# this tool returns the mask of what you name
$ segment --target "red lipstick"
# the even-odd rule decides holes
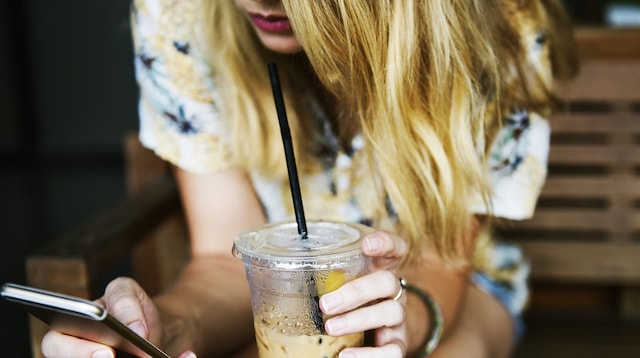
[[[250,14],[250,18],[254,25],[259,29],[267,32],[278,33],[288,33],[292,31],[291,23],[290,23],[288,18],[284,16],[264,16],[256,14]]]

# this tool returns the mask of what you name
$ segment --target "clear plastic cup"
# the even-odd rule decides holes
[[[344,347],[362,346],[364,333],[359,333],[338,337],[326,335],[323,328],[324,318],[318,307],[318,298],[323,294],[333,291],[343,284],[366,273],[369,265],[368,258],[361,252],[361,237],[373,229],[363,225],[339,222],[319,221],[308,221],[307,226],[307,239],[300,239],[296,222],[270,224],[238,235],[234,240],[233,255],[243,261],[250,287],[255,330],[260,358],[301,357],[316,358],[336,357]]]

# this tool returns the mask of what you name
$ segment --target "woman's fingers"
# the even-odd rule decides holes
[[[328,334],[337,336],[365,331],[382,327],[395,327],[403,324],[405,316],[404,306],[399,302],[392,300],[385,300],[376,304],[358,309],[339,316],[326,320],[325,327]],[[388,343],[388,341],[396,339],[398,337],[384,337],[384,341],[379,343]]]
[[[349,311],[368,303],[382,299],[389,299],[394,298],[401,289],[401,285],[399,280],[392,272],[385,270],[380,270],[346,283],[337,290],[324,295],[320,298],[319,305],[323,312],[330,315],[337,314]]]
[[[106,288],[102,301],[109,312],[116,318],[122,322],[139,335],[150,340],[152,343],[158,343],[160,338],[160,329],[149,329],[159,324],[158,314],[154,304],[148,296],[136,282],[129,278],[117,278],[110,283]]]
[[[372,269],[394,269],[400,262],[403,257],[407,254],[408,248],[406,242],[398,236],[384,231],[377,231],[367,235],[362,239],[362,249],[365,255],[372,257]]]
[[[148,339],[157,345],[160,340],[161,331],[159,327],[159,317],[154,304],[142,289],[134,280],[126,278],[119,278],[109,283],[105,291],[105,295],[96,302],[104,306],[111,315],[122,322],[139,335]],[[43,353],[48,357],[115,357],[114,348],[93,342],[89,340],[67,335],[52,329],[43,337],[42,346]],[[125,338],[104,337],[109,339],[108,343],[114,347],[120,347]]]
[[[359,357],[366,358],[399,358],[404,357],[404,349],[401,347],[403,346],[401,342],[397,342],[378,347],[347,348],[341,351],[341,355],[342,357],[342,352],[351,354],[348,357],[359,358]]]
[[[374,347],[347,348],[343,352],[355,357],[403,357],[406,349],[405,301],[404,288],[399,279],[393,272],[399,265],[408,252],[408,246],[402,238],[383,231],[378,231],[365,236],[362,241],[362,251],[371,258],[371,273],[352,281],[346,283],[336,290],[322,296],[319,302],[322,311],[331,316],[325,323],[325,328],[328,334],[336,336],[365,331],[372,331],[374,340]]]
[[[61,358],[76,357],[114,358],[115,354],[113,348],[101,344],[75,337],[63,334],[54,330],[49,330],[43,338],[41,347],[44,356],[52,358],[59,357]]]
[[[403,305],[400,301],[390,300],[385,300],[376,304],[364,307],[330,319],[325,324],[325,330],[331,335],[336,336],[365,331],[373,330],[374,338],[374,347],[368,347],[353,349],[348,349],[350,353],[354,353],[356,357],[403,357],[406,350],[406,340],[405,309]]]

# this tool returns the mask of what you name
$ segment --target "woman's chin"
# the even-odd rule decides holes
[[[282,34],[278,34],[258,33],[259,37],[264,46],[268,49],[275,52],[285,54],[293,54],[298,53],[302,51],[302,47],[293,34],[287,35]]]

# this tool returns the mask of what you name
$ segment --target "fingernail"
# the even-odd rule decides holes
[[[342,297],[340,294],[336,293],[330,293],[325,295],[320,298],[320,304],[323,309],[324,309],[325,313],[332,313],[335,308],[339,306],[342,302]]]
[[[372,252],[375,252],[379,250],[381,246],[381,242],[379,238],[374,236],[372,237],[368,237],[365,242],[365,244],[368,250]]]
[[[189,351],[180,355],[178,358],[197,358],[196,354],[193,352]]]
[[[107,349],[103,350],[101,350],[97,351],[92,354],[92,358],[115,358],[115,357],[112,351]]]
[[[143,321],[138,320],[129,324],[128,327],[140,336],[143,337],[147,338],[147,332],[146,328],[142,322]]]
[[[340,333],[346,328],[347,324],[347,320],[344,318],[340,317],[336,317],[331,319],[326,322],[326,328],[328,333],[333,334],[338,334]]]

